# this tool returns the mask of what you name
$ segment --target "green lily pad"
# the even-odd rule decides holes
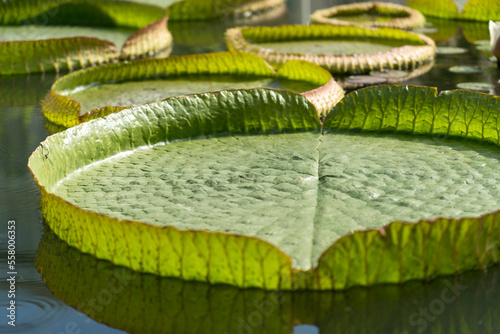
[[[453,55],[464,54],[468,52],[468,50],[464,48],[456,47],[440,46],[442,47],[436,47],[436,51],[435,49],[436,54],[441,55]]]
[[[300,53],[306,50],[310,54],[320,55],[329,54],[361,55],[370,53],[381,52],[387,52],[401,45],[398,41],[391,40],[363,41],[333,40],[326,41],[318,40],[308,40],[297,43],[296,41],[284,42],[273,42],[253,43],[254,46],[264,49],[281,52]]]
[[[476,40],[478,41],[474,41],[474,44],[478,50],[489,52],[491,52],[490,49],[491,51],[490,41],[488,40]]]
[[[467,74],[473,74],[482,72],[482,69],[476,66],[472,66],[462,65],[460,66],[454,66],[449,68],[449,71],[454,73]]]
[[[217,19],[228,17],[246,17],[278,7],[285,7],[285,0],[226,0],[222,1],[218,0],[182,0],[171,4],[166,8],[170,19],[173,21],[198,20]]]
[[[39,106],[41,101],[43,100],[47,91],[49,91],[52,84],[57,78],[57,74],[51,73],[53,74],[38,75],[34,74],[29,76],[0,76],[0,90],[3,94],[0,94],[0,107],[14,107],[35,106]]]
[[[316,25],[310,26],[297,26],[265,27],[249,27],[228,29],[226,33],[226,41],[229,49],[234,50],[255,53],[276,67],[289,60],[295,59],[306,60],[318,64],[333,73],[348,73],[365,72],[387,68],[414,68],[425,62],[429,61],[434,55],[435,44],[431,39],[425,36],[399,30],[385,28],[373,29],[345,26]],[[302,50],[307,50],[306,54]]]
[[[97,68],[86,69],[63,77],[54,83],[50,93],[42,104],[44,114],[51,122],[69,127],[94,118],[104,116],[130,107],[161,100],[172,96],[230,89],[237,89],[263,87],[279,89],[289,89],[303,94],[316,105],[321,115],[326,114],[343,96],[343,89],[335,83],[328,72],[316,65],[300,61],[290,62],[276,73],[265,61],[252,54],[223,52],[219,53],[173,57],[159,60],[144,60],[134,61],[123,64],[111,64]]]
[[[336,6],[330,8],[318,10],[311,15],[311,22],[318,24],[347,25],[365,27],[383,27],[401,29],[411,29],[425,24],[425,17],[419,12],[408,7],[396,4],[381,2],[366,2]]]
[[[408,0],[407,5],[412,8],[418,10],[427,16],[436,17],[447,19],[456,19],[476,21],[500,20],[500,3],[495,0],[471,0],[467,1],[461,0]]]
[[[48,229],[43,235],[37,252],[35,265],[45,283],[54,296],[95,320],[128,333],[144,333],[145,322],[150,333],[178,333],[181,327],[184,334],[252,333],[257,334],[290,334],[292,326],[299,324],[316,325],[321,333],[388,333],[392,329],[398,333],[410,333],[418,327],[408,321],[409,315],[414,314],[413,319],[424,320],[425,316],[416,309],[414,305],[435,305],[436,297],[444,293],[446,300],[454,300],[446,306],[446,311],[460,318],[460,323],[452,331],[457,334],[477,333],[483,331],[493,334],[500,324],[497,314],[500,309],[500,280],[497,267],[485,273],[463,273],[457,277],[438,278],[428,282],[414,281],[399,285],[381,285],[369,288],[352,288],[345,291],[268,291],[257,289],[245,289],[224,285],[214,285],[171,278],[159,278],[153,275],[141,274],[82,253],[62,241]],[[450,326],[448,317],[437,317],[427,328],[431,333],[448,333]],[[103,303],[97,311],[93,301],[102,299],[110,302]],[[104,299],[109,295],[109,290],[113,298]]]
[[[489,92],[493,90],[494,90],[494,86],[492,84],[481,82],[465,82],[457,84],[457,88],[470,90],[479,91]]]
[[[7,26],[0,27],[0,57],[1,61],[0,74],[20,74],[41,72],[73,70],[79,68],[104,64],[122,59],[132,59],[140,57],[167,56],[171,50],[172,38],[166,26],[166,12],[159,7],[122,1],[64,1],[54,0],[32,3],[26,0],[4,3],[0,16],[0,21]]]
[[[459,15],[459,11],[457,5],[451,0],[407,0],[407,6],[411,8],[415,9],[419,11],[426,16],[437,17],[447,19],[457,19]]]
[[[479,21],[486,21],[493,20],[497,21],[500,20],[500,2],[493,0],[469,0],[465,5],[461,14],[460,18],[464,20]]]
[[[314,106],[302,95],[285,91],[260,89],[228,91],[170,98],[156,104],[135,107],[67,130],[48,138],[30,157],[29,166],[42,193],[42,211],[48,224],[61,239],[87,253],[139,271],[208,282],[269,289],[343,289],[351,286],[401,282],[481,268],[499,260],[500,225],[496,213],[500,179],[497,169],[500,157],[498,124],[500,97],[466,91],[443,92],[438,97],[436,88],[402,86],[377,86],[352,92],[338,104],[321,125]]]
[[[462,29],[463,34],[467,41],[472,43],[476,43],[476,41],[487,40],[489,44],[490,35],[489,28],[487,23],[483,21],[467,21],[463,20],[459,22]]]
[[[279,6],[247,18],[235,18],[222,20],[186,21],[169,21],[168,27],[173,36],[174,44],[174,53],[178,55],[214,52],[218,52],[226,50],[224,38],[224,34],[227,29],[236,26],[259,25],[275,25],[286,24],[289,19],[289,13],[285,6]]]
[[[424,27],[414,29],[413,31],[419,33],[424,34],[431,38],[436,42],[441,41],[445,42],[457,34],[459,25],[458,21],[454,20],[448,20],[436,18],[429,17],[425,19],[427,21]]]

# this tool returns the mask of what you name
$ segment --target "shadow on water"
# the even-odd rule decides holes
[[[155,275],[141,274],[82,253],[59,239],[47,227],[36,255],[36,267],[45,283],[54,296],[99,322],[132,333],[293,333],[295,325],[315,325],[321,333],[420,333],[424,331],[435,333],[497,333],[500,329],[500,267],[494,267],[485,272],[469,272],[452,277],[443,277],[427,282],[411,282],[400,285],[384,285],[368,288],[354,288],[341,292],[315,292],[309,291],[289,292],[267,291],[256,289],[241,289],[230,286],[185,281],[173,278],[161,278]],[[315,333],[313,326],[297,326],[295,333]],[[86,326],[83,320],[78,326]]]

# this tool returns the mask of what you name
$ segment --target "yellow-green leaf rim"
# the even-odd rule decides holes
[[[418,27],[425,23],[425,17],[418,11],[405,6],[391,3],[381,2],[363,2],[336,6],[324,9],[318,10],[311,15],[311,22],[317,24],[326,24],[347,26],[370,27],[380,27],[400,29],[410,29]],[[335,18],[335,15],[349,14],[353,15],[357,14],[372,13],[396,16],[396,17],[386,22],[373,22],[369,21],[364,23],[351,22],[347,20],[343,20],[341,16]]]

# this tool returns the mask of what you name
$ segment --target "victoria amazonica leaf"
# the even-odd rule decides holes
[[[218,0],[183,0],[181,1],[176,1],[169,5],[166,10],[170,18],[175,21],[204,20],[223,19],[227,17],[235,17],[258,13],[265,12],[277,7],[281,7],[285,6],[285,0],[226,0],[222,1]]]
[[[411,29],[425,24],[425,18],[420,12],[398,4],[383,2],[362,2],[335,6],[328,8],[318,10],[311,15],[311,21],[316,24],[347,25],[365,27],[383,27],[401,29]]]
[[[351,41],[345,40],[331,40],[327,41],[317,40],[307,40],[299,42],[277,42],[273,43],[269,42],[259,43],[254,43],[255,46],[265,49],[282,52],[302,53],[305,49],[309,53],[320,55],[328,53],[336,54],[357,55],[371,53],[389,51],[397,47],[402,45],[396,41],[388,40],[379,40],[370,42],[360,39]]]
[[[155,6],[118,0],[94,1],[78,1],[60,0],[37,1],[20,0],[0,3],[0,21],[4,26],[0,27],[0,74],[4,75],[70,71],[81,68],[100,65],[121,60],[150,57],[167,57],[171,51],[172,37],[167,28],[167,19],[165,9]]]
[[[46,26],[26,25],[24,26],[0,26],[0,41],[3,42],[12,41],[42,40],[77,37],[82,36],[90,37],[110,41],[120,50],[125,42],[135,30],[122,28],[102,28],[78,26]]]
[[[316,25],[307,26],[293,25],[275,27],[250,27],[234,28],[226,30],[226,42],[229,49],[234,50],[255,53],[277,68],[287,61],[293,59],[305,60],[316,64],[334,73],[358,73],[387,68],[406,69],[415,68],[430,60],[435,55],[435,43],[426,36],[394,29],[382,28],[378,29],[348,26]]]
[[[401,136],[386,136],[306,133],[298,134],[244,136],[203,139],[163,145],[136,151],[120,157],[112,158],[69,175],[56,187],[50,191],[84,209],[120,219],[138,220],[154,225],[176,227],[183,230],[201,230],[257,237],[278,247],[291,257],[293,269],[308,270],[317,266],[319,257],[333,242],[354,231],[379,228],[394,220],[411,222],[441,216],[458,218],[484,214],[498,208],[500,176],[498,169],[500,150],[452,141],[437,145],[432,140]]]
[[[289,87],[294,91],[300,93],[318,88],[314,85],[306,82],[299,82],[295,83],[292,81],[272,79],[250,80],[236,80],[230,76],[224,77],[197,76],[199,77],[184,77],[174,78],[170,80],[157,80],[139,81],[110,84],[105,84],[93,86],[80,90],[77,87],[74,92],[62,92],[62,95],[71,96],[71,98],[79,101],[82,107],[82,113],[98,108],[106,104],[128,106],[137,106],[153,101],[158,101],[173,96],[191,94],[230,89],[246,89],[260,87],[266,88],[285,89]]]
[[[245,89],[262,87],[276,89],[288,89],[302,94],[315,104],[320,115],[324,115],[343,97],[343,90],[332,78],[328,72],[316,65],[300,61],[289,62],[276,72],[263,60],[255,55],[235,52],[216,53],[173,57],[155,60],[141,60],[92,68],[73,73],[55,82],[50,93],[43,103],[44,114],[51,122],[69,127],[79,123],[125,109],[129,107],[154,102],[173,96],[231,89]]]
[[[136,270],[185,279],[271,289],[342,289],[350,286],[400,282],[454,273],[461,270],[480,268],[498,260],[499,225],[496,217],[499,176],[497,169],[500,157],[497,112],[500,102],[497,97],[466,91],[445,92],[437,96],[436,89],[423,87],[381,86],[355,91],[344,98],[326,118],[321,128],[315,109],[304,96],[292,92],[260,89],[228,91],[170,98],[158,103],[133,108],[73,128],[49,138],[30,158],[29,166],[42,192],[42,210],[53,231],[71,245],[93,255]]]

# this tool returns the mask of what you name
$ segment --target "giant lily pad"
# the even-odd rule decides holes
[[[0,4],[0,21],[8,25],[0,28],[1,35],[0,46],[0,74],[17,74],[53,71],[71,70],[83,67],[99,65],[122,59],[154,56],[159,57],[167,56],[171,50],[172,37],[166,26],[167,20],[165,11],[159,7],[122,1],[98,1],[94,0],[62,1],[53,0],[33,3],[24,0]],[[97,25],[104,27],[116,27],[115,29],[105,28],[97,29]],[[137,28],[141,29],[131,34]]]
[[[457,19],[479,21],[500,20],[500,3],[496,0],[470,0],[466,2],[462,1],[444,0],[408,0],[407,4],[408,6],[418,10],[427,16],[438,17],[448,19]]]
[[[457,277],[446,277],[427,282],[410,282],[400,285],[381,285],[369,288],[352,288],[346,291],[268,291],[257,289],[245,289],[224,285],[214,285],[171,278],[159,278],[153,275],[141,274],[122,267],[113,266],[108,262],[80,252],[59,239],[48,229],[42,237],[36,256],[36,267],[49,290],[59,299],[95,320],[130,333],[162,333],[209,334],[232,333],[291,334],[293,325],[304,324],[316,325],[321,333],[411,333],[422,328],[432,333],[449,333],[452,327],[454,333],[466,334],[483,332],[492,333],[500,326],[498,314],[500,307],[500,284],[499,267],[485,273],[465,273]],[[441,310],[436,298],[444,295],[446,299],[439,302],[453,301],[446,304],[446,311],[461,322],[452,325],[448,316],[435,317],[435,321],[424,324],[425,314],[419,313],[417,305],[431,305],[431,310]],[[102,300],[107,302],[95,304]]]
[[[278,67],[288,60],[297,59],[309,61],[318,64],[333,73],[342,73],[365,72],[387,68],[413,68],[429,60],[434,56],[435,44],[431,39],[423,35],[388,28],[370,29],[357,27],[320,25],[306,26],[291,25],[278,27],[249,27],[228,29],[226,33],[226,41],[229,49],[254,53],[262,57],[272,65]],[[307,49],[307,54],[301,51]]]
[[[248,16],[278,7],[283,7],[285,4],[285,0],[184,0],[180,1],[176,1],[167,7],[167,11],[171,19],[175,21],[194,20],[219,19],[229,16]]]
[[[338,104],[321,125],[313,106],[305,97],[292,92],[260,89],[228,91],[170,98],[156,104],[137,107],[74,127],[48,138],[30,157],[29,166],[42,194],[42,211],[50,227],[61,239],[87,253],[139,271],[200,281],[270,289],[343,289],[351,286],[401,282],[481,268],[499,260],[500,224],[497,216],[500,175],[497,171],[500,157],[500,97],[466,91],[443,92],[437,97],[437,88],[380,86],[354,91]]]
[[[290,13],[285,6],[279,6],[248,17],[235,17],[222,20],[178,21],[169,21],[169,31],[171,31],[174,41],[173,54],[177,55],[225,51],[226,49],[224,38],[225,31],[229,28],[237,26],[249,26],[264,25],[276,26],[288,23]]]
[[[265,61],[255,55],[233,52],[218,53],[172,57],[164,59],[143,60],[108,65],[95,68],[91,68],[72,73],[56,81],[42,106],[44,114],[51,122],[69,127],[94,118],[101,117],[134,106],[161,100],[171,96],[238,88],[249,88],[264,87],[289,89],[303,94],[316,106],[320,116],[325,115],[343,96],[343,90],[332,78],[328,72],[316,65],[299,61],[289,62],[276,73]]]
[[[425,17],[418,11],[405,6],[391,3],[381,2],[365,2],[336,6],[330,8],[318,10],[311,15],[311,22],[319,24],[326,24],[347,26],[346,25],[362,27],[381,27],[401,29],[410,29],[421,26],[425,23]]]

